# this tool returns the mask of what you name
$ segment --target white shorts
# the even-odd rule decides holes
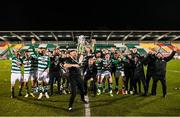
[[[21,73],[11,73],[11,85],[14,85],[17,79],[20,83],[23,82],[22,76]]]
[[[125,76],[124,71],[117,71],[116,70],[115,75],[117,74],[122,76],[123,78]]]
[[[97,70],[97,72],[96,76],[100,76],[102,74],[101,70]]]
[[[111,75],[111,72],[109,71],[105,71],[101,74],[101,78],[105,78],[103,77],[108,76],[110,79]]]
[[[34,73],[30,73],[28,74],[24,74],[24,82],[28,82],[30,79],[33,80],[34,80]]]
[[[46,72],[38,71],[38,81],[43,81],[47,83],[49,82],[49,80],[48,73]]]
[[[125,76],[124,71],[121,71],[121,76],[124,77]]]

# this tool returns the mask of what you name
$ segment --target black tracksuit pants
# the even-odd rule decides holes
[[[133,89],[133,73],[131,72],[125,72],[125,79],[126,77],[125,87],[127,91],[132,91]],[[129,88],[128,84],[129,86],[129,80],[130,82],[130,88]]]
[[[155,76],[153,79],[152,93],[152,95],[156,95],[157,81],[158,83],[159,79],[162,85],[163,95],[164,97],[167,93],[167,87],[166,80],[165,76],[161,75],[163,76]]]
[[[152,77],[154,80],[153,76],[154,78],[154,73],[152,72],[147,71],[146,77],[146,81],[147,91],[148,94],[149,87],[149,83]]]
[[[135,78],[134,76],[134,80],[133,84],[135,92],[136,94],[137,92],[137,85],[136,85],[138,82],[139,86],[139,93],[141,93],[141,82],[143,84],[144,92],[144,94],[147,94],[146,82],[144,77],[140,76],[136,76]]]
[[[84,84],[85,94],[87,94],[88,86],[88,79],[89,81],[92,77],[93,79],[93,88],[94,96],[95,96],[97,92],[97,88],[96,84],[97,80],[96,76],[86,75],[84,77]]]
[[[60,87],[61,77],[59,72],[51,72],[49,73],[50,81],[50,95],[53,95],[53,85],[56,78],[57,84],[58,93],[60,93]]]
[[[81,80],[81,75],[79,74],[70,74],[69,78],[71,90],[71,94],[70,98],[69,107],[72,107],[74,101],[76,96],[77,91],[77,87],[80,91],[81,99],[83,102],[85,100],[84,97],[84,84],[82,78]]]

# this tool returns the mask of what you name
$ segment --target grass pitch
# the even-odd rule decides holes
[[[120,95],[122,94],[116,95],[114,93],[114,97],[111,97],[105,94],[99,96],[93,97],[89,94],[90,105],[91,115],[94,116],[119,116],[130,115],[147,116],[153,115],[162,116],[172,116],[170,115],[179,116],[180,114],[180,90],[175,90],[174,87],[180,87],[180,61],[176,60],[173,60],[167,64],[167,83],[168,91],[167,98],[162,98],[162,90],[160,82],[158,82],[157,92],[157,96],[150,96],[144,97],[136,95]],[[15,91],[16,98],[11,100],[10,95],[10,65],[11,67],[10,61],[6,60],[0,60],[0,116],[58,116],[83,116],[85,115],[83,103],[80,100],[79,94],[77,95],[76,100],[74,104],[74,111],[70,113],[67,110],[69,98],[70,95],[54,95],[48,99],[44,98],[41,100],[37,100],[37,95],[35,99],[31,97],[26,98],[17,96],[18,92],[18,82],[17,82]],[[25,95],[25,89],[23,89],[23,95]],[[149,93],[151,89],[151,84],[150,86]],[[149,83],[152,84],[152,81]],[[56,87],[53,89],[56,90]]]

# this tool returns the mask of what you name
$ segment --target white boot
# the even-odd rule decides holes
[[[45,97],[48,98],[49,98],[49,96],[47,92],[45,92]]]
[[[28,93],[24,96],[26,98],[30,95]]]
[[[36,96],[32,93],[29,94],[33,97],[34,97]]]
[[[41,94],[40,92],[38,99],[41,99],[43,96],[42,92]]]

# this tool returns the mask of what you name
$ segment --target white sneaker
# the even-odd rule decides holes
[[[45,94],[46,99],[47,98],[49,98],[49,96],[47,92]]]
[[[126,96],[128,93],[128,91],[126,89],[125,92]]]
[[[43,96],[42,92],[41,94],[40,92],[38,99],[41,99]]]
[[[72,111],[72,107],[70,107],[69,106],[68,111]]]
[[[133,93],[133,91],[130,91],[131,96]]]
[[[97,91],[97,95],[100,95],[101,94],[101,90],[99,88]]]
[[[32,93],[29,94],[33,97],[34,97],[36,96]]]
[[[30,94],[27,94],[23,97],[27,98],[29,95]]]
[[[67,94],[65,90],[63,90],[63,94],[67,95],[65,94]]]

